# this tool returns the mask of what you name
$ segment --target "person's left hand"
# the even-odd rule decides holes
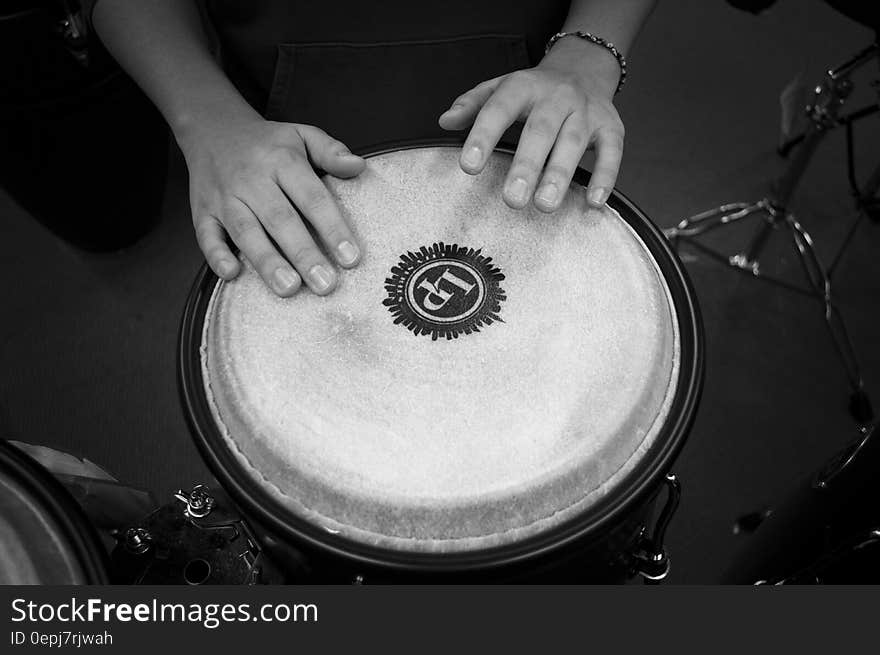
[[[617,62],[604,51],[596,50],[591,53],[598,63],[592,67],[584,64],[583,52],[572,58],[561,41],[537,67],[514,72],[482,83],[458,97],[440,119],[440,126],[449,130],[462,130],[472,125],[461,154],[461,167],[467,173],[478,174],[506,129],[519,119],[525,122],[516,152],[504,185],[503,198],[509,206],[519,209],[525,207],[534,196],[534,205],[542,211],[551,212],[558,208],[568,188],[580,160],[588,147],[596,147],[596,160],[587,192],[588,202],[595,207],[603,206],[615,184],[623,153],[624,127],[612,101],[617,82]],[[578,45],[564,44],[573,50]],[[558,47],[560,56],[553,57]]]

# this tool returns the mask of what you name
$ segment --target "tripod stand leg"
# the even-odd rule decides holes
[[[791,230],[800,260],[807,278],[815,293],[816,297],[822,301],[825,309],[824,316],[825,322],[849,381],[852,391],[850,399],[850,412],[858,422],[865,423],[873,419],[873,412],[869,398],[864,390],[864,386],[856,354],[843,319],[832,298],[831,282],[816,253],[810,236],[797,221],[793,215],[787,214],[786,221]]]
[[[702,212],[681,221],[674,227],[664,230],[664,234],[671,242],[680,237],[693,237],[735,222],[765,210],[765,200],[754,203],[732,203]]]

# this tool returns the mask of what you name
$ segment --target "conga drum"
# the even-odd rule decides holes
[[[356,270],[342,271],[338,289],[326,298],[302,291],[287,300],[274,296],[248,264],[236,280],[222,283],[205,267],[194,284],[183,319],[179,352],[182,395],[195,440],[218,479],[264,533],[296,550],[312,580],[598,580],[631,563],[656,495],[686,437],[696,408],[702,379],[702,333],[696,303],[682,267],[655,226],[627,199],[616,192],[605,210],[590,209],[585,201],[586,172],[580,170],[561,208],[552,214],[507,208],[500,190],[512,157],[509,150],[496,150],[482,174],[470,177],[458,167],[459,149],[449,144],[422,144],[372,154],[364,173],[353,179],[324,178],[363,245],[364,258]]]

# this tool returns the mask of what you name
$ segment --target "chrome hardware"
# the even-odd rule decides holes
[[[203,518],[211,512],[215,503],[215,499],[209,493],[208,487],[200,484],[195,486],[188,494],[180,490],[174,494],[175,498],[186,504],[186,507],[184,511],[187,516],[194,518]]]
[[[861,426],[859,430],[860,435],[854,442],[850,444],[841,451],[818,472],[812,486],[817,489],[826,489],[831,482],[843,472],[856,458],[871,438],[875,430],[875,426]]]
[[[634,572],[642,576],[646,583],[651,584],[659,583],[667,577],[670,570],[671,560],[664,546],[665,534],[681,500],[681,485],[676,475],[671,473],[666,475],[664,480],[667,492],[666,501],[656,521],[653,534],[649,538],[647,528],[643,527],[638,540],[637,552],[633,555],[634,563]]]
[[[145,528],[130,528],[125,532],[124,544],[127,551],[134,554],[143,554],[151,547],[152,537],[150,533]]]

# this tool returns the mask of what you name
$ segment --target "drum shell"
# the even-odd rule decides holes
[[[16,541],[28,543],[31,547],[26,562],[13,573],[15,583],[42,584],[107,584],[109,579],[107,554],[97,534],[80,507],[63,486],[45,469],[34,460],[4,440],[0,440],[0,472],[5,486],[10,485],[27,503],[16,503],[13,493],[2,499],[3,525],[13,534],[0,533],[0,542],[5,538],[12,538],[13,554]],[[11,566],[10,562],[0,561],[0,567]],[[29,516],[35,517],[36,521],[26,520]],[[33,574],[26,573],[25,569],[31,570]],[[18,520],[17,514],[25,520]],[[6,578],[0,570],[0,577]]]
[[[678,386],[662,436],[623,484],[592,510],[558,528],[516,544],[469,553],[432,554],[385,550],[354,543],[329,533],[283,510],[240,470],[236,460],[224,446],[205,398],[201,374],[200,349],[205,313],[217,279],[205,266],[194,284],[183,315],[179,343],[179,378],[181,397],[194,440],[212,471],[243,511],[266,550],[288,570],[292,581],[350,582],[362,578],[367,581],[517,582],[522,581],[610,582],[622,580],[631,570],[631,556],[652,512],[657,492],[686,438],[695,415],[702,386],[704,367],[702,323],[692,288],[680,262],[660,232],[631,201],[615,190],[609,203],[627,220],[652,254],[668,284],[678,318],[682,356]],[[374,154],[421,146],[461,146],[457,141],[405,143]],[[586,185],[590,174],[579,168],[574,180]],[[502,147],[497,150],[512,155],[513,149]]]
[[[400,565],[382,564],[339,555],[272,532],[271,528],[252,518],[249,525],[271,561],[283,570],[287,583],[330,584],[402,584],[425,583],[489,584],[500,583],[583,584],[611,584],[624,582],[634,574],[633,555],[653,516],[658,492],[656,488],[652,493],[606,531],[585,537],[560,548],[511,563],[469,567],[425,567],[416,562]]]

